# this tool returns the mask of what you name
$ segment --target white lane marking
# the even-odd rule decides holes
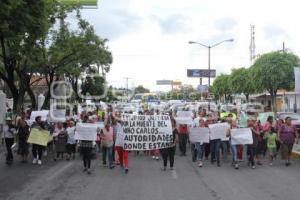
[[[72,163],[68,163],[68,164],[57,170],[57,171],[47,178],[47,181],[50,181],[57,177],[57,176],[61,174],[66,170],[68,170],[66,169],[70,167],[74,164]]]
[[[176,171],[177,170],[172,170],[171,172],[173,179],[178,179],[178,175]]]

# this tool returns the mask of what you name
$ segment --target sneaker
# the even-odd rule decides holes
[[[35,157],[32,162],[32,164],[37,164],[38,161]]]
[[[252,169],[255,169],[257,167],[254,165],[253,164]]]
[[[129,170],[127,167],[125,170],[125,174],[128,174]]]
[[[273,163],[269,163],[269,166],[273,166]]]
[[[153,161],[156,157],[154,156],[152,156]]]
[[[155,158],[158,162],[159,158],[157,155]]]
[[[166,167],[167,168],[165,165],[162,169],[162,171],[166,171]]]
[[[203,163],[201,162],[200,161],[198,165],[201,169],[203,167]]]
[[[42,165],[42,161],[40,160],[38,160],[38,165]]]
[[[235,169],[239,169],[239,165],[236,163],[234,166]]]

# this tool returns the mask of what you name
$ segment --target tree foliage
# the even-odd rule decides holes
[[[252,80],[255,85],[255,88],[259,91],[263,91],[267,90],[270,94],[272,99],[272,105],[274,111],[275,109],[275,102],[277,91],[281,89],[288,90],[293,89],[294,85],[294,67],[299,64],[299,58],[292,53],[285,52],[279,51],[268,53],[259,57],[251,68],[252,74]]]
[[[93,69],[98,68],[98,74],[100,67],[103,77],[110,69],[110,65],[112,62],[112,56],[106,44],[108,41],[97,36],[92,26],[82,18],[78,9],[73,6],[63,6],[52,0],[9,0],[0,1],[0,77],[7,85],[11,93],[14,100],[14,111],[20,110],[26,92],[30,97],[34,108],[36,107],[35,96],[31,86],[31,76],[37,75],[47,80],[48,89],[44,94],[46,97],[43,107],[48,107],[51,96],[50,87],[53,82],[59,80],[67,80],[72,84],[75,94],[78,90],[79,80],[81,75],[88,72]],[[65,21],[68,13],[76,11],[77,26],[74,31]]]
[[[233,94],[243,94],[246,96],[247,102],[249,99],[249,95],[254,93],[255,91],[254,83],[253,82],[251,78],[251,72],[249,69],[243,68],[232,69],[230,80],[230,86]]]
[[[231,75],[224,74],[220,74],[222,75],[217,76],[212,85],[211,90],[215,97],[216,98],[224,97],[226,102],[227,101],[228,101],[232,94],[231,81]]]
[[[141,85],[140,85],[136,87],[134,91],[135,94],[140,93],[149,93],[150,91],[150,90]]]

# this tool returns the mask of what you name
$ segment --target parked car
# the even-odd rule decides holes
[[[245,103],[247,104],[243,104],[241,107],[241,111],[242,111],[248,114],[253,115],[258,114],[264,112],[264,106],[262,104],[258,103]]]
[[[298,130],[300,130],[300,114],[296,113],[286,112],[281,112],[277,113],[277,119],[281,119],[284,120],[287,118],[285,117],[290,117],[292,120],[292,124],[295,125]]]

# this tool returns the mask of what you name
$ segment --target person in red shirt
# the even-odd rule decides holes
[[[186,147],[188,139],[188,128],[187,124],[180,124],[179,127],[179,132],[178,136],[179,142],[179,147],[181,154],[181,156],[186,156]]]

